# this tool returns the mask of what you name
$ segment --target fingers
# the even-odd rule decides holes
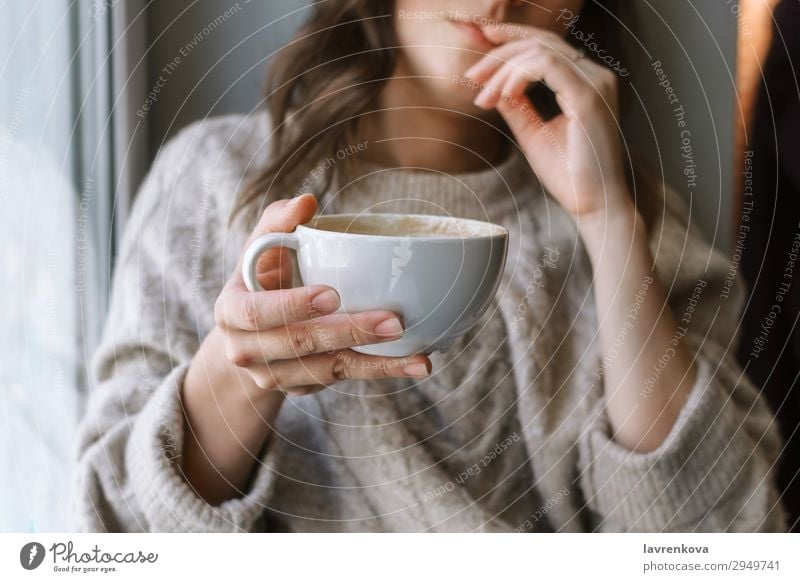
[[[475,99],[475,104],[481,107],[488,108],[494,107],[503,95],[501,93],[508,79],[516,73],[523,73],[528,82],[541,79],[535,79],[529,70],[522,68],[526,60],[534,57],[539,53],[529,49],[527,52],[520,53],[509,59],[496,68],[491,76]]]
[[[498,69],[512,58],[517,55],[531,48],[531,41],[516,41],[510,42],[490,51],[464,73],[466,77],[468,77],[479,83],[486,81]]]
[[[522,141],[536,132],[539,132],[542,124],[546,123],[536,110],[536,109],[527,96],[523,96],[514,100],[501,99],[496,106],[497,110],[502,116],[518,140]],[[535,170],[536,170],[535,162],[531,162]]]
[[[237,366],[244,367],[269,361],[297,358],[320,352],[331,353],[336,350],[361,345],[366,345],[399,339],[403,334],[403,327],[397,315],[388,311],[375,311],[352,314],[338,314],[317,318],[312,321],[297,323],[256,333],[234,330],[228,331],[228,356],[231,362]]]
[[[464,74],[480,83],[486,80],[503,64],[515,56],[530,49],[553,53],[567,61],[574,61],[579,53],[577,49],[573,47],[562,37],[552,32],[533,27],[509,27],[501,24],[489,26],[483,29],[484,33],[491,42],[501,44],[498,48],[492,49]]]
[[[232,289],[220,295],[215,308],[216,324],[223,329],[249,331],[262,331],[289,324],[304,321],[336,311],[340,305],[339,295],[333,288],[322,285],[287,289],[279,289],[256,293],[250,292],[246,289]]]
[[[256,384],[263,389],[281,390],[294,394],[305,394],[340,381],[352,379],[414,378],[428,377],[432,368],[429,358],[423,355],[417,355],[404,358],[393,358],[363,355],[351,350],[342,350],[331,354],[316,354],[296,359],[272,362],[268,365],[253,366],[248,369]]]
[[[590,93],[614,93],[608,88],[607,69],[587,59],[575,60],[579,52],[557,34],[532,27],[508,27],[501,24],[487,27],[484,31],[493,42],[506,42],[499,47],[491,51],[465,72],[465,76],[484,86],[475,100],[475,104],[486,109],[494,108],[503,97],[521,97],[530,82],[543,81],[568,105],[578,106],[578,96]]]
[[[475,100],[476,105],[485,108],[495,107],[502,98],[518,97],[523,95],[528,83],[535,81],[543,81],[555,92],[559,99],[559,104],[565,104],[566,108],[562,107],[565,115],[570,116],[577,108],[578,99],[593,89],[586,87],[587,83],[575,72],[574,68],[553,53],[532,51],[515,58],[504,65],[495,73]],[[514,95],[506,93],[506,88],[514,90]]]

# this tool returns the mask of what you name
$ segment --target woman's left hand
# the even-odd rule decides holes
[[[487,38],[498,45],[464,74],[483,87],[474,103],[485,109],[496,107],[509,126],[543,186],[575,220],[604,215],[612,208],[630,208],[633,204],[628,192],[622,160],[622,143],[619,129],[617,79],[612,71],[582,56],[581,52],[555,33],[537,28],[499,24],[483,29]],[[548,121],[542,119],[525,94],[528,84],[538,81],[544,81],[556,95],[556,101],[564,113]]]

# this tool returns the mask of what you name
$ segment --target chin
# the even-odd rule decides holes
[[[424,94],[423,100],[431,105],[473,115],[482,110],[473,104],[473,99],[479,94],[477,90],[459,83],[459,77],[455,73],[447,74],[439,73],[428,78],[424,82],[419,84],[419,88]]]

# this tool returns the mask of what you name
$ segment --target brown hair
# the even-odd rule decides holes
[[[384,86],[394,73],[396,62],[396,43],[393,18],[394,0],[337,0],[316,3],[310,18],[291,43],[281,50],[269,71],[266,84],[266,101],[273,129],[269,161],[263,170],[248,183],[236,202],[233,216],[259,202],[263,205],[283,197],[290,197],[309,175],[309,168],[356,141],[359,121],[364,113],[373,109]],[[577,23],[581,31],[594,34],[593,40],[623,63],[627,61],[623,40],[624,27],[619,22],[622,0],[587,0]],[[337,174],[348,173],[349,158],[324,174],[318,194],[328,189]],[[584,48],[584,42],[565,30],[567,41],[579,48]],[[626,83],[620,83],[620,107],[627,103]],[[626,170],[631,182],[637,162]],[[585,50],[586,57],[597,59],[593,52]],[[626,10],[626,20],[630,21],[630,10]]]

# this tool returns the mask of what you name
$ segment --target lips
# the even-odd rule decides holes
[[[488,50],[498,46],[497,44],[488,39],[484,33],[482,28],[473,22],[466,20],[451,20],[455,27],[460,30],[465,37],[477,48],[481,50]]]

